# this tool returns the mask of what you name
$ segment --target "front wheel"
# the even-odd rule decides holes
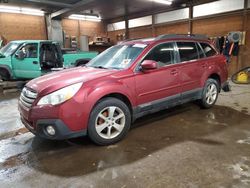
[[[200,101],[201,106],[204,108],[210,108],[216,103],[219,93],[219,85],[217,81],[213,79],[208,79],[206,82],[205,86],[203,90],[202,99]]]
[[[10,79],[10,76],[7,70],[3,69],[1,69],[0,72],[0,80],[7,81],[11,80]]]
[[[109,97],[109,98],[102,99],[93,109],[90,116],[88,126],[88,134],[91,140],[95,143],[99,145],[108,145],[113,144],[119,141],[126,135],[129,130],[131,122],[131,114],[129,109],[125,103],[118,99]]]

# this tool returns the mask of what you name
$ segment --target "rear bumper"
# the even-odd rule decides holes
[[[58,119],[46,119],[38,120],[36,123],[35,127],[26,120],[21,116],[21,120],[27,129],[35,135],[40,137],[52,140],[61,140],[78,137],[87,135],[87,130],[76,131],[72,131],[66,126],[62,120]],[[55,135],[53,136],[49,135],[46,130],[47,125],[48,126],[52,126],[55,130]]]

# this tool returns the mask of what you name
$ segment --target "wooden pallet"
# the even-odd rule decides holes
[[[6,94],[9,93],[13,93],[20,92],[25,84],[28,82],[24,81],[4,81],[0,80],[0,93]]]

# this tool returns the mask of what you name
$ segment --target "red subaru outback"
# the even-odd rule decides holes
[[[19,109],[23,124],[35,135],[49,139],[65,139],[84,135],[88,135],[96,144],[103,145],[112,144],[122,139],[128,132],[132,121],[144,115],[184,103],[190,101],[199,100],[201,105],[205,108],[209,108],[214,105],[221,89],[227,85],[228,71],[227,73],[226,59],[221,55],[217,51],[205,37],[194,35],[165,35],[152,39],[147,39],[128,41],[110,48],[91,61],[84,67],[75,68],[47,75],[33,80],[27,83],[21,94],[19,102]]]

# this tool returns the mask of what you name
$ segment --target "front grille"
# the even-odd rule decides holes
[[[30,109],[37,96],[37,93],[25,87],[25,89],[24,87],[21,93],[20,100],[20,101],[23,106],[28,109]]]

